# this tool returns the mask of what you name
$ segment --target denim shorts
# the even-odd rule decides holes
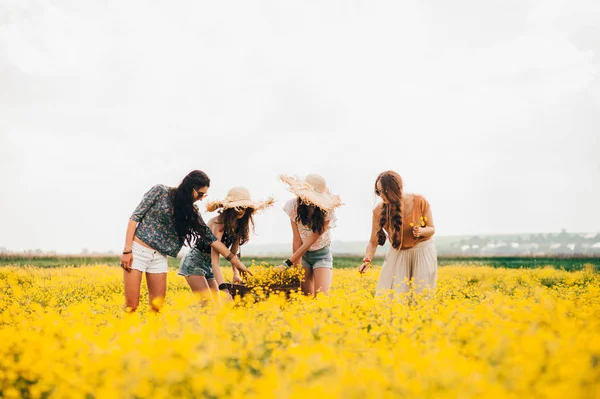
[[[313,251],[307,251],[302,259],[302,266],[305,268],[310,268],[314,269],[319,268],[324,268],[333,269],[333,259],[329,245],[321,249]]]
[[[212,269],[211,255],[200,251],[194,248],[186,254],[181,261],[179,271],[178,269],[178,274],[186,277],[193,275],[205,277],[207,279],[215,279]]]
[[[145,247],[142,245],[134,241],[132,247],[133,260],[131,266],[131,268],[139,271],[153,274],[160,273],[167,273],[168,269],[168,262],[167,257],[161,254],[157,251],[153,249]]]

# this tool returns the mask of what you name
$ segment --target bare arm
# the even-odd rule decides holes
[[[238,269],[239,272],[244,273],[252,274],[235,254],[228,249],[221,241],[217,240],[210,244],[215,251],[229,260],[234,268]]]
[[[123,252],[130,252],[132,249],[132,245],[134,237],[138,222],[130,219],[127,226],[125,242]],[[131,266],[133,259],[132,253],[127,254],[123,254],[121,257],[121,265],[126,271],[131,271]]]
[[[295,264],[300,261],[303,256],[308,250],[317,240],[323,233],[318,233],[312,232],[309,236],[303,243],[301,239],[300,240],[301,245],[295,249],[293,255],[289,259]],[[296,240],[296,233],[300,239],[300,237],[298,229],[297,224],[292,222],[292,229],[294,232],[294,248],[298,243]],[[323,228],[323,232],[327,231],[329,227],[329,221],[326,221]]]
[[[302,245],[302,239],[299,232],[297,224],[293,221],[290,220],[292,230],[293,234],[293,253],[295,253]]]
[[[372,260],[376,252],[378,244],[378,232],[380,228],[379,221],[381,213],[381,207],[379,206],[373,210],[372,221],[372,225],[370,238],[366,248],[366,251],[364,259]],[[365,261],[367,262],[363,262],[359,268],[359,272],[363,273],[369,265],[370,261]]]
[[[423,216],[427,218],[426,227],[415,227],[413,230],[413,235],[416,237],[432,237],[435,233],[435,228],[432,215],[431,208],[427,206],[427,209]]]
[[[232,266],[233,272],[233,283],[242,283],[242,280],[239,272],[237,268],[233,267]],[[234,242],[231,248],[231,252],[237,257],[238,252],[239,254],[239,250],[240,244],[239,246],[239,241],[235,241],[237,242]]]
[[[218,285],[224,282],[224,279],[220,267],[220,256],[218,252],[211,246],[211,260],[212,270],[216,281]],[[223,231],[220,224],[215,222],[214,219],[211,219],[208,224],[209,227],[219,242],[221,242]]]
[[[133,240],[134,238],[138,223],[142,221],[148,210],[154,206],[161,194],[162,190],[160,185],[156,185],[149,190],[149,191],[145,193],[141,201],[136,208],[131,216],[127,227],[125,244],[124,247],[123,252],[131,252]],[[122,254],[121,261],[121,267],[130,273],[133,259],[133,254]]]

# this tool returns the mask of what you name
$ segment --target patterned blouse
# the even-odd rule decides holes
[[[330,230],[336,226],[337,219],[334,210],[325,214],[325,221],[330,221],[328,230],[324,231],[309,249],[309,251],[315,251],[323,248],[331,244],[331,239]],[[303,242],[309,237],[312,232],[312,229],[296,221],[298,204],[297,202],[297,198],[293,198],[285,204],[283,210],[289,216],[291,221],[297,224],[300,236]]]
[[[164,185],[156,185],[145,194],[142,200],[133,213],[130,219],[138,223],[135,234],[139,239],[160,253],[166,256],[176,257],[184,244],[178,237],[175,226],[174,211],[172,200],[169,194],[169,188]],[[201,227],[200,241],[210,244],[217,240],[203,220],[200,214],[198,214]]]

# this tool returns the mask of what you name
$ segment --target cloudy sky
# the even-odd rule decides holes
[[[291,241],[289,223],[280,207],[292,196],[277,179],[279,173],[303,175],[319,171],[345,203],[333,239],[364,241],[369,235],[374,179],[382,170],[393,169],[403,175],[406,190],[424,194],[432,204],[438,235],[545,232],[600,231],[600,3],[596,0],[539,0],[267,1],[134,1],[0,0],[0,246],[14,251],[38,248],[63,252],[122,250],[127,220],[144,193],[155,184],[177,185],[190,170],[201,169],[213,179],[208,198],[221,198],[231,186],[246,185],[255,197],[276,196],[276,207],[257,218],[255,244]]]

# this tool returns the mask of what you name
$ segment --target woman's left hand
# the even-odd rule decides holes
[[[413,235],[415,238],[419,238],[422,237],[423,232],[421,227],[417,226],[416,225],[413,229]]]
[[[371,265],[372,264],[363,262],[359,268],[358,267],[358,272],[361,274],[365,273],[370,266],[371,268]]]

